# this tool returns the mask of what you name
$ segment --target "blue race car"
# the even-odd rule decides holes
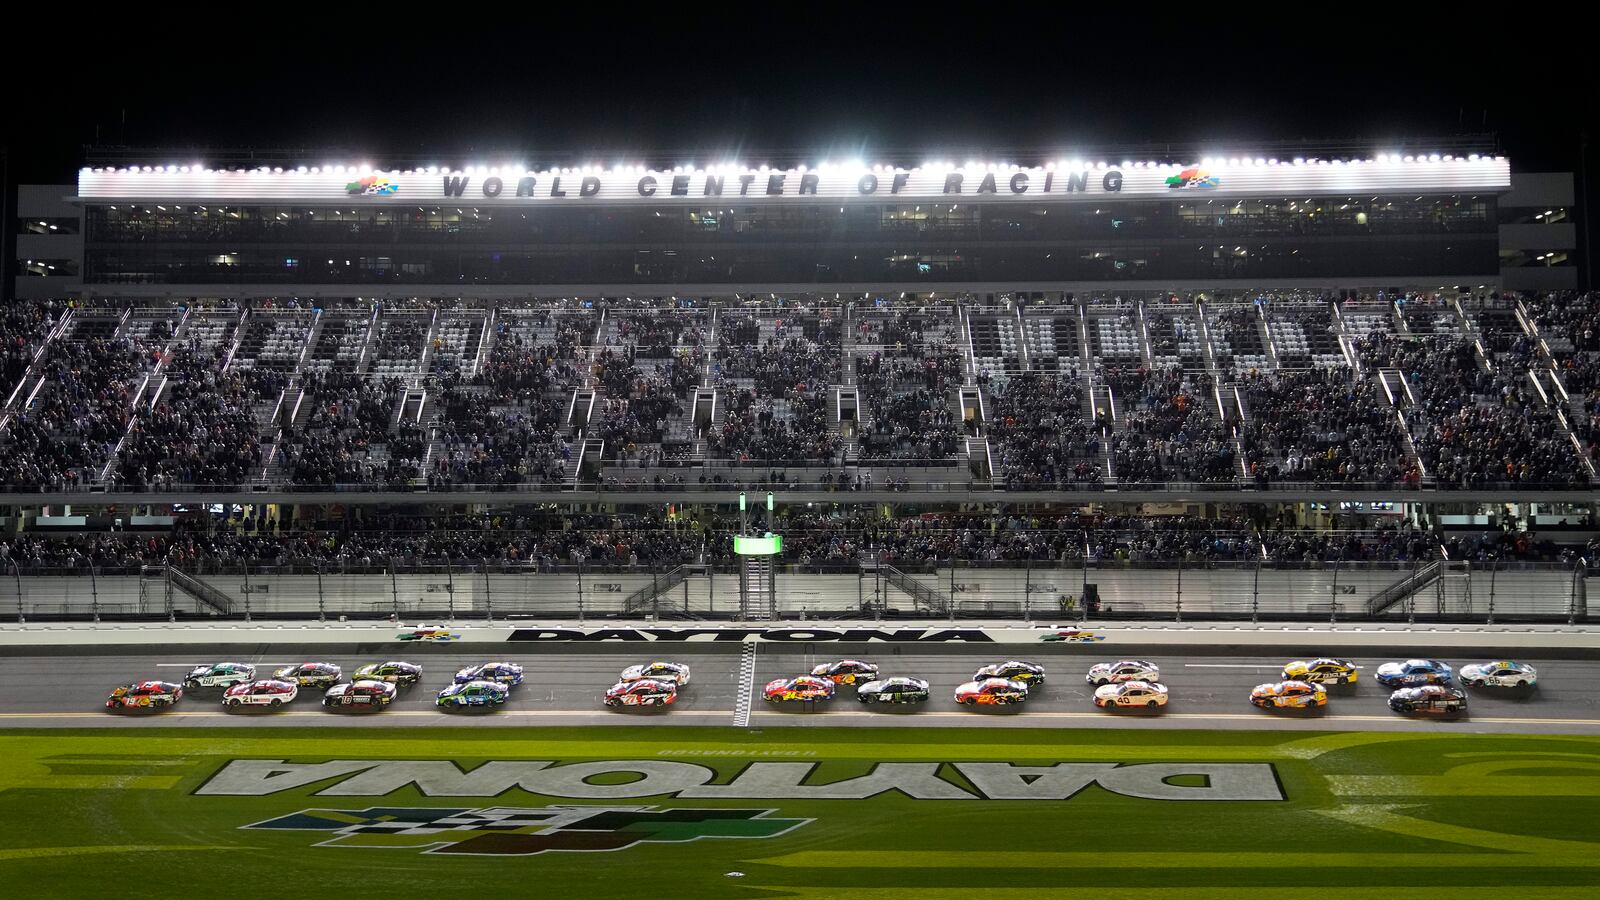
[[[1438,660],[1424,659],[1412,659],[1404,662],[1392,662],[1381,665],[1376,671],[1375,678],[1380,684],[1390,687],[1408,687],[1429,684],[1451,685],[1454,673],[1448,664]]]
[[[509,695],[509,687],[489,681],[469,681],[471,682],[453,684],[440,691],[436,702],[438,707],[497,707],[505,703]]]
[[[506,685],[519,685],[523,679],[523,669],[520,665],[504,662],[490,662],[462,669],[454,675],[454,683],[463,684],[475,681],[488,681]]]

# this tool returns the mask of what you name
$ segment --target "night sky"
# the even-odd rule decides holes
[[[225,23],[213,12],[142,25],[135,12],[84,32],[69,24],[8,46],[5,132],[12,182],[69,181],[89,144],[170,149],[163,161],[216,160],[223,148],[303,148],[314,151],[284,162],[557,163],[865,160],[869,163],[979,158],[1020,162],[1131,144],[1168,144],[1238,151],[1260,141],[1358,141],[1372,153],[1388,149],[1428,150],[1431,138],[1491,133],[1519,171],[1578,168],[1584,131],[1594,140],[1597,82],[1588,52],[1561,22],[1395,25],[1361,9],[1271,7],[1283,22],[1273,29],[1239,30],[1250,12],[1219,7],[1090,15],[1052,6],[1047,13],[973,17],[913,9],[801,6],[783,17],[706,16],[624,5],[597,22],[557,24],[540,15],[481,17],[431,5],[416,16],[381,10],[329,16],[325,28],[297,26],[293,38],[265,12]],[[1309,20],[1309,16],[1348,18],[1344,26]]]

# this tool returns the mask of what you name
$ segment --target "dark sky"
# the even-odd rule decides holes
[[[1243,145],[1262,140],[1361,140],[1376,149],[1467,132],[1493,131],[1520,170],[1576,165],[1581,130],[1593,124],[1597,83],[1583,53],[1562,47],[1554,28],[1472,24],[1450,33],[1436,25],[1388,33],[1353,6],[1348,29],[1285,19],[1279,32],[1216,25],[1203,9],[1167,16],[1156,10],[1100,17],[1060,11],[984,17],[797,7],[794,15],[764,21],[744,13],[707,19],[619,8],[602,22],[559,24],[540,17],[453,15],[446,4],[416,16],[385,12],[330,15],[324,32],[299,24],[292,37],[266,13],[223,26],[214,13],[141,26],[118,19],[102,33],[67,30],[50,39],[21,42],[3,90],[12,93],[5,135],[17,181],[69,178],[89,143],[171,148],[300,147],[465,164],[514,150],[529,164],[595,155],[595,161],[666,156],[692,162],[724,157],[887,158],[900,149],[913,160],[985,150],[1021,158],[1020,147],[1058,152],[1146,142]]]

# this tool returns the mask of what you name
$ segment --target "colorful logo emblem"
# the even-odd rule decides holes
[[[1202,189],[1216,188],[1221,181],[1217,176],[1211,175],[1201,168],[1187,168],[1176,174],[1167,178],[1165,182],[1169,188],[1176,189],[1190,187]]]
[[[348,195],[392,195],[397,193],[398,185],[389,181],[385,176],[369,175],[352,182],[347,183],[346,188]]]
[[[362,810],[309,809],[240,828],[324,832],[332,835],[314,846],[417,850],[422,853],[515,856],[533,855],[549,851],[586,852],[621,850],[643,842],[682,842],[705,838],[765,838],[778,836],[814,820],[795,818],[767,818],[773,809],[656,809],[650,806],[582,807],[551,806],[540,808],[370,808]]]
[[[1045,642],[1065,642],[1088,643],[1097,642],[1105,640],[1105,636],[1096,634],[1095,632],[1076,629],[1066,629],[1053,633],[1042,635],[1040,639]]]
[[[457,640],[462,636],[445,629],[417,629],[410,632],[401,632],[397,634],[397,639],[403,641],[429,641],[433,642]]]

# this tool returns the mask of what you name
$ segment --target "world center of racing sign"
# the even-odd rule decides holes
[[[1499,193],[1509,189],[1509,162],[1501,157],[1403,160],[1391,159],[1269,164],[1252,160],[1219,160],[1210,165],[1069,163],[1029,167],[1006,165],[896,167],[847,165],[778,169],[729,166],[651,170],[637,167],[530,170],[519,166],[377,170],[365,166],[317,168],[230,170],[193,165],[80,170],[77,200],[90,204],[122,201],[400,206],[449,202],[481,206],[600,205],[679,205],[715,208],[718,203],[985,202],[1094,201],[1136,199],[1349,196],[1418,193],[1428,194]]]

